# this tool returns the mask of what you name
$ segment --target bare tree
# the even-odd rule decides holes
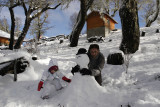
[[[154,1],[152,0],[136,0],[137,2],[137,6],[138,10],[142,10],[144,6],[148,3],[152,3]]]
[[[8,22],[6,18],[5,17],[2,19],[0,19],[0,30],[4,31],[8,33],[10,33],[10,30]]]
[[[53,27],[54,26],[48,26],[49,22],[48,19],[47,21],[48,15],[47,10],[43,15],[38,16],[32,23],[31,27],[30,28],[30,35],[34,35],[37,41],[39,41],[41,35],[44,35],[47,30]]]
[[[104,13],[106,13],[112,17],[114,17],[119,10],[120,9],[121,1],[122,0],[95,0],[91,8],[91,10],[102,11]]]
[[[14,39],[15,25],[15,21],[14,10],[13,10],[15,7],[20,6],[20,2],[19,1],[15,2],[14,0],[11,0],[9,1],[5,4],[3,5],[6,5],[9,9],[10,14],[11,18],[11,27],[10,38],[9,49],[13,50]],[[8,4],[9,4],[9,5],[8,6]]]
[[[108,15],[110,13],[110,9],[108,8],[110,8],[109,3],[110,5],[110,0],[94,0],[94,1],[90,8],[91,11],[105,11]]]
[[[146,19],[146,27],[150,27],[153,22],[157,19],[159,14],[160,6],[159,2],[160,2],[159,0],[156,0],[156,4],[155,5],[156,5],[156,9],[154,10],[153,11],[153,7],[150,6],[154,6],[154,4],[148,4],[148,8],[144,9],[146,10],[145,21]]]
[[[77,17],[77,20],[72,31],[70,35],[70,46],[72,47],[76,47],[78,44],[79,35],[82,30],[83,27],[85,23],[85,19],[87,14],[88,9],[90,8],[94,0],[80,0],[80,10]]]
[[[14,45],[13,44],[12,41],[14,40],[14,36],[15,24],[15,18],[13,9],[16,7],[21,6],[23,8],[25,16],[25,23],[22,31],[14,47],[15,49],[19,49],[20,48],[23,41],[27,33],[29,28],[32,21],[33,20],[40,15],[46,11],[50,9],[54,10],[55,9],[61,5],[61,3],[58,3],[57,0],[6,0],[6,1],[4,0],[4,2],[1,2],[1,5],[7,6],[9,9],[11,16],[11,39],[10,44]],[[38,12],[36,11],[37,9],[38,11]],[[9,6],[8,4],[9,2]],[[10,49],[12,49],[11,47]]]
[[[158,17],[160,5],[159,4],[159,0],[136,0],[138,4],[138,9],[141,13],[142,15],[141,16],[145,22],[147,24],[144,26],[148,27],[151,26],[151,25]]]
[[[109,4],[114,6],[110,6],[114,8],[111,8],[111,13],[112,11],[111,17],[114,17],[119,10],[119,8],[120,10],[121,0],[112,0],[114,1],[110,0],[113,1]]]
[[[20,35],[14,47],[15,49],[19,49],[20,48],[24,38],[25,38],[26,35],[30,26],[32,20],[33,20],[37,17],[39,16],[46,11],[50,9],[55,9],[60,6],[60,3],[58,4],[54,7],[50,7],[51,3],[50,5],[50,2],[45,2],[42,0],[40,3],[40,0],[36,1],[37,0],[31,0],[28,5],[29,5],[28,7],[27,4],[24,2],[22,2],[22,6],[24,10],[26,18],[25,20],[25,24],[21,34]],[[34,12],[37,10],[38,10],[38,12]]]

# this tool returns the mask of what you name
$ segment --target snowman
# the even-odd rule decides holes
[[[77,72],[79,72],[83,75],[91,75],[92,73],[88,68],[89,58],[86,52],[88,51],[84,48],[80,48],[77,53],[76,56],[76,60],[74,61],[78,64],[74,67],[73,67],[71,71],[73,75]]]

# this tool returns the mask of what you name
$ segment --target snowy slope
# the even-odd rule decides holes
[[[35,61],[31,60],[31,55],[25,52],[24,49],[17,52],[12,52],[8,51],[0,50],[0,62],[10,60],[19,57],[16,55],[24,56],[30,61],[30,65],[24,73],[18,74],[18,81],[16,82],[13,81],[13,74],[8,74],[4,76],[0,76],[0,96],[1,98],[0,103],[0,107],[127,107],[128,103],[132,107],[160,107],[160,95],[159,91],[160,87],[160,65],[159,67],[160,59],[160,33],[155,33],[156,29],[160,27],[160,26],[155,26],[147,28],[141,28],[141,31],[146,31],[146,36],[140,38],[140,43],[139,50],[134,54],[129,56],[131,57],[128,72],[126,75],[125,70],[125,66],[117,65],[111,65],[105,64],[104,68],[102,72],[103,77],[103,85],[102,87],[97,84],[93,77],[89,76],[81,76],[79,73],[73,76],[70,72],[72,67],[75,66],[75,55],[79,48],[84,48],[88,49],[90,43],[88,43],[86,39],[86,35],[82,35],[80,38],[78,47],[69,47],[69,41],[64,39],[64,43],[60,44],[58,40],[39,45],[39,51],[38,55],[39,59]],[[46,70],[51,57],[57,59],[60,70],[62,72],[68,77],[72,79],[72,83],[64,83],[64,88],[58,92],[48,100],[42,100],[40,97],[42,91],[38,92],[37,89],[38,84],[44,70]],[[121,30],[111,33],[110,36],[106,37],[104,42],[98,43],[101,51],[107,60],[108,54],[113,52],[118,51],[119,46],[121,41]],[[112,39],[111,43],[108,41]]]

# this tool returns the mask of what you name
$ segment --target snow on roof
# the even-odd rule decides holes
[[[10,34],[1,30],[0,31],[0,37],[9,38],[10,38]]]
[[[0,30],[0,37],[8,38],[9,39],[10,38],[10,34],[4,31]],[[16,36],[15,39],[18,39]]]
[[[94,13],[98,13],[99,15],[102,14],[106,15],[108,17],[112,20],[117,24],[119,23],[115,20],[108,14],[104,12],[100,13],[99,11],[93,11],[91,12],[90,12],[87,17],[88,19],[88,16],[89,16]]]

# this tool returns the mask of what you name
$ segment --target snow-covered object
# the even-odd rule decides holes
[[[115,49],[112,50],[111,51],[110,49],[109,54],[120,53],[121,53],[123,57],[124,55],[123,51]]]
[[[84,68],[88,68],[89,58],[87,54],[78,54],[80,55],[76,55],[76,62],[80,67],[80,69]]]
[[[95,103],[97,102],[94,98],[100,99],[99,102],[103,101],[104,99],[103,100],[105,89],[106,88],[101,87],[97,82],[94,77],[94,76],[87,75],[83,75],[83,76],[78,72],[76,73],[75,73],[72,79],[72,81],[64,91],[64,92],[61,97],[62,98],[59,103],[63,105],[64,106],[70,107],[74,107],[77,106],[77,103],[75,106],[75,102],[79,103],[78,104],[78,107],[84,107],[87,105],[83,103],[80,103],[86,101],[90,104],[93,103],[93,107],[94,107]],[[80,69],[84,68],[88,68],[89,58],[87,54],[79,54],[77,55],[76,56],[76,62],[80,67]],[[107,106],[107,104],[105,105],[102,103],[101,107],[103,107]],[[72,96],[69,96],[68,98],[68,93],[71,93]],[[74,98],[76,97],[77,99]],[[82,101],[79,101],[80,100]]]
[[[75,74],[72,79],[72,82],[68,85],[69,86],[65,88],[67,89],[64,89],[62,94],[59,96],[58,97],[62,98],[58,101],[57,102],[65,107],[87,107],[85,106],[89,105],[93,107],[107,107],[107,104],[102,103],[100,102],[105,102],[103,101],[107,99],[104,99],[105,95],[104,93],[106,92],[105,88],[100,86],[96,81],[94,77],[93,76],[89,76],[87,75],[83,76],[79,73],[75,73]],[[97,102],[100,105],[96,105]],[[69,97],[68,94],[68,93],[70,93]],[[82,103],[85,102],[87,103]]]

